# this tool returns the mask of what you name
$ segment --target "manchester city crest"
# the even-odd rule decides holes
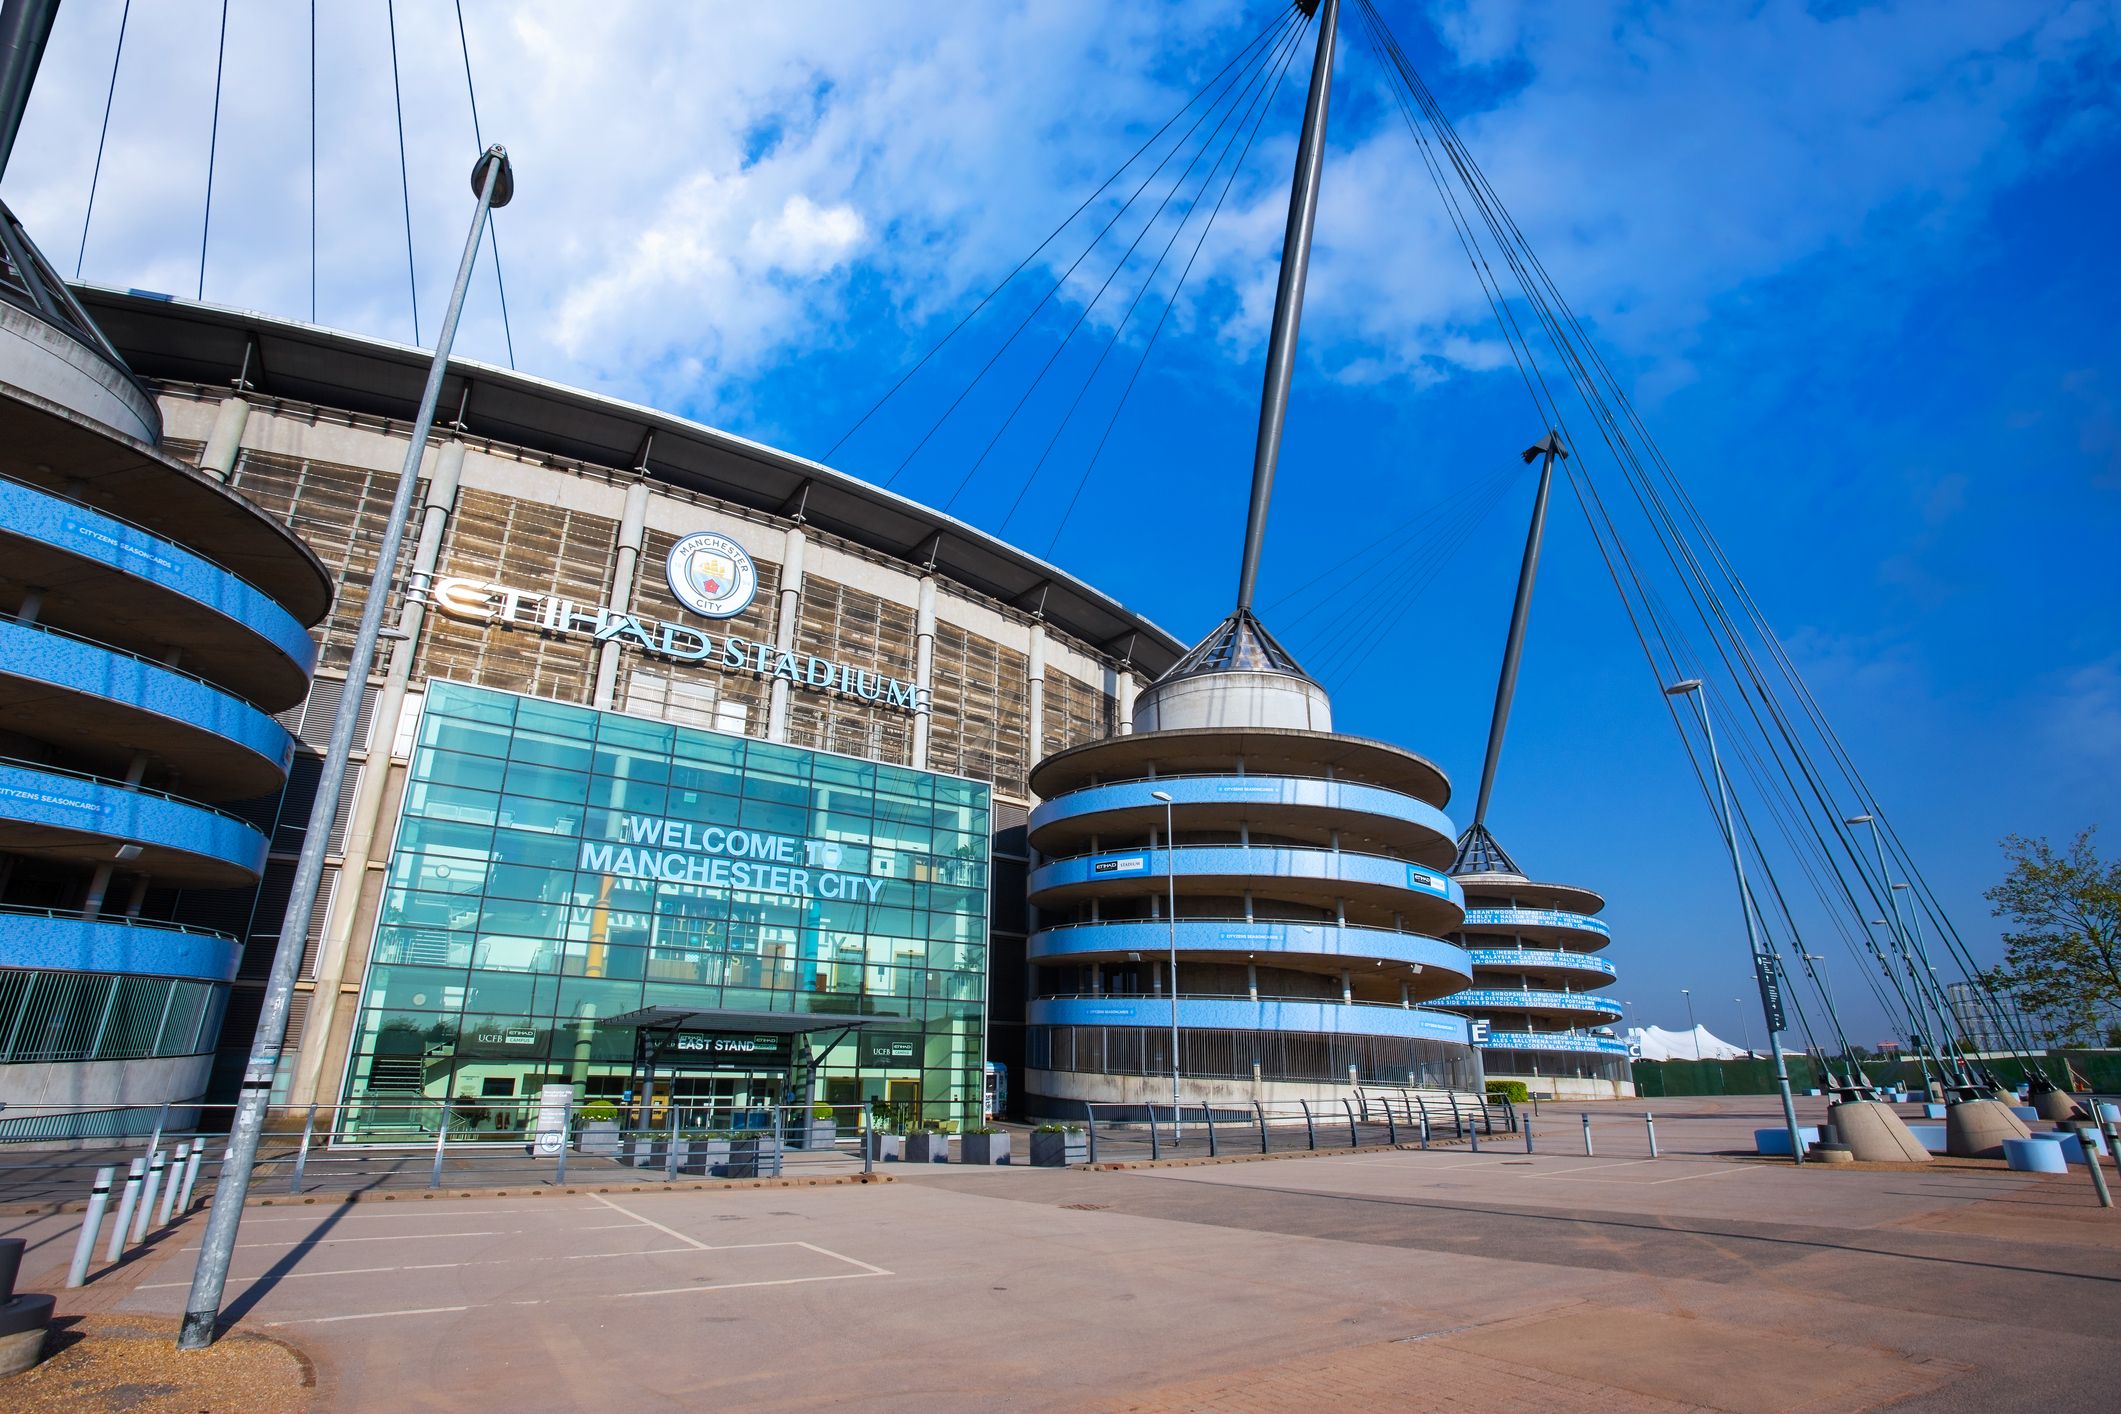
[[[684,606],[704,617],[723,620],[738,615],[751,603],[759,586],[756,566],[744,548],[728,536],[713,532],[696,532],[683,537],[674,544],[667,559],[667,580],[674,595]]]

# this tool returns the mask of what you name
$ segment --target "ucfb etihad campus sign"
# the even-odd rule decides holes
[[[913,683],[821,657],[781,651],[772,644],[702,630],[471,578],[448,577],[435,580],[430,593],[437,610],[457,619],[535,629],[542,632],[626,644],[660,658],[785,679],[800,688],[843,695],[909,712],[917,709]],[[689,610],[709,619],[729,619],[741,614],[755,599],[760,579],[754,562],[738,542],[717,532],[697,532],[679,539],[666,559],[666,577],[674,597]]]

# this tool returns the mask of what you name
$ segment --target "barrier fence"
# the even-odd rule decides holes
[[[1239,1103],[1125,1104],[1083,1103],[1087,1158],[1090,1163],[1408,1145],[1463,1141],[1477,1149],[1483,1137],[1518,1132],[1520,1115],[1509,1101],[1436,1091],[1366,1089],[1339,1100]]]

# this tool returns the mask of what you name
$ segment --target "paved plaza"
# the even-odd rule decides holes
[[[318,1408],[629,1409],[748,1407],[1215,1409],[1316,1408],[1859,1410],[2109,1408],[2121,1350],[2121,1216],[2098,1209],[2082,1169],[2052,1179],[1972,1167],[1800,1171],[1734,1154],[1772,1110],[1750,1099],[1654,1102],[1662,1158],[1648,1158],[1642,1104],[1543,1109],[1529,1156],[1519,1139],[1460,1148],[1090,1171],[891,1167],[891,1183],[697,1191],[607,1190],[253,1208],[246,1216],[228,1308],[238,1328],[290,1341],[315,1365]],[[62,1314],[152,1317],[180,1312],[204,1219],[199,1215],[62,1302]],[[78,1217],[0,1219],[32,1243],[25,1288],[56,1288]],[[1583,1156],[1579,1110],[1595,1114],[1596,1157]]]

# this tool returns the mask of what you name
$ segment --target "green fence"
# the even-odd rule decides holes
[[[1651,1097],[1775,1093],[1774,1063],[1766,1059],[1717,1061],[1636,1061],[1632,1073],[1639,1096]],[[2096,1093],[2121,1093],[2121,1050],[2074,1050],[2052,1052],[2045,1068],[2052,1078],[2061,1078],[2061,1061],[2065,1059]],[[1924,1083],[1921,1067],[1914,1061],[1870,1061],[1862,1067],[1873,1081],[1900,1084],[1919,1091]],[[1803,1091],[1819,1086],[1817,1067],[1810,1058],[1789,1057],[1786,1061],[1793,1089]],[[2024,1065],[2016,1059],[1998,1058],[1982,1061],[2004,1084],[2014,1086],[2024,1079]]]

